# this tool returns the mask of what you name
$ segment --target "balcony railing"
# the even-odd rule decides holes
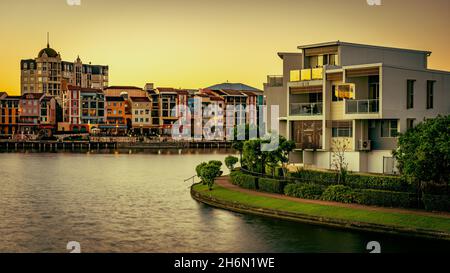
[[[323,68],[312,68],[312,69],[292,70],[290,72],[290,81],[293,82],[303,81],[318,80],[322,80],[323,78]]]
[[[294,103],[290,105],[290,112],[292,116],[311,116],[322,115],[323,113],[323,103]]]
[[[346,114],[364,114],[379,113],[379,100],[371,99],[373,100],[368,99],[370,100],[346,100]]]

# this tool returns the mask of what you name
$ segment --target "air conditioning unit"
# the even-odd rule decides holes
[[[369,140],[360,140],[358,143],[358,150],[361,151],[370,151],[371,149],[371,141]]]

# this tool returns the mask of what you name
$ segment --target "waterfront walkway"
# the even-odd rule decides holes
[[[367,206],[355,204],[348,204],[342,203],[317,200],[302,199],[294,197],[286,196],[287,195],[269,193],[246,189],[240,187],[236,185],[232,184],[229,176],[224,176],[216,179],[216,184],[221,187],[234,191],[240,192],[252,195],[257,196],[272,198],[291,201],[299,203],[309,204],[313,204],[329,206],[347,208],[363,210],[372,211],[394,213],[399,213],[404,214],[415,215],[441,217],[450,219],[450,213],[446,212],[431,212],[419,210],[408,209]]]

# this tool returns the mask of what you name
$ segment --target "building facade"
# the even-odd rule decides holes
[[[280,105],[280,128],[281,134],[296,142],[297,148],[292,157],[293,161],[320,168],[333,169],[333,151],[344,146],[346,150],[346,157],[351,171],[376,173],[396,173],[396,167],[391,153],[397,146],[397,135],[427,118],[433,118],[440,114],[448,115],[450,111],[450,72],[428,69],[427,60],[431,52],[338,42],[300,46],[301,53],[278,53],[283,61],[283,76],[269,76],[265,88],[268,105]]]
[[[9,136],[16,134],[19,130],[19,105],[21,96],[9,96],[4,92],[0,94],[0,135],[4,135]]]
[[[99,129],[107,132],[112,133],[118,134],[120,132],[124,132],[127,130],[126,111],[125,112],[126,105],[124,97],[120,96],[108,96],[105,98],[106,102],[106,124],[100,125]]]
[[[32,59],[21,60],[21,94],[36,93],[42,93],[60,98],[64,84],[86,88],[93,88],[102,89],[108,86],[108,80],[109,70],[108,66],[99,65],[83,64],[79,57],[73,62],[62,61],[60,53],[53,49],[47,43],[47,47],[41,50],[36,58]]]
[[[152,118],[151,114],[152,106],[151,100],[147,97],[130,97],[131,113],[132,114],[131,118],[132,126],[133,130],[137,132],[142,135],[143,134],[149,134],[152,126]]]

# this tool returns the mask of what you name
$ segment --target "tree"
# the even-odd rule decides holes
[[[218,166],[217,162],[211,161],[206,165],[204,165],[201,169],[201,177],[205,184],[208,185],[209,190],[211,191],[215,182],[215,179],[221,175],[222,175],[221,168],[222,163],[221,162]]]
[[[252,124],[251,128],[249,124],[243,125],[245,124],[242,124],[234,127],[234,136],[232,144],[232,148],[239,152],[241,165],[243,162],[243,158],[244,142],[250,139],[250,129],[255,130],[258,132],[257,129],[258,130],[257,126],[253,125]]]
[[[203,167],[207,165],[209,163],[203,162],[196,167],[196,171],[197,177],[199,177],[202,181],[202,182],[205,186],[205,181],[203,181],[201,172]]]
[[[398,142],[398,149],[392,153],[397,160],[399,169],[402,175],[411,183],[418,183],[420,188],[422,182],[446,185],[448,191],[450,171],[450,116],[439,116],[434,119],[429,119],[404,133],[400,135]]]
[[[338,172],[338,184],[345,183],[346,178],[348,174],[348,164],[346,161],[345,155],[349,148],[350,143],[348,139],[333,139],[332,152],[332,165],[334,169]]]
[[[232,156],[229,156],[225,158],[225,164],[230,171],[233,171],[235,167],[235,166],[239,161],[240,160],[236,157]]]

